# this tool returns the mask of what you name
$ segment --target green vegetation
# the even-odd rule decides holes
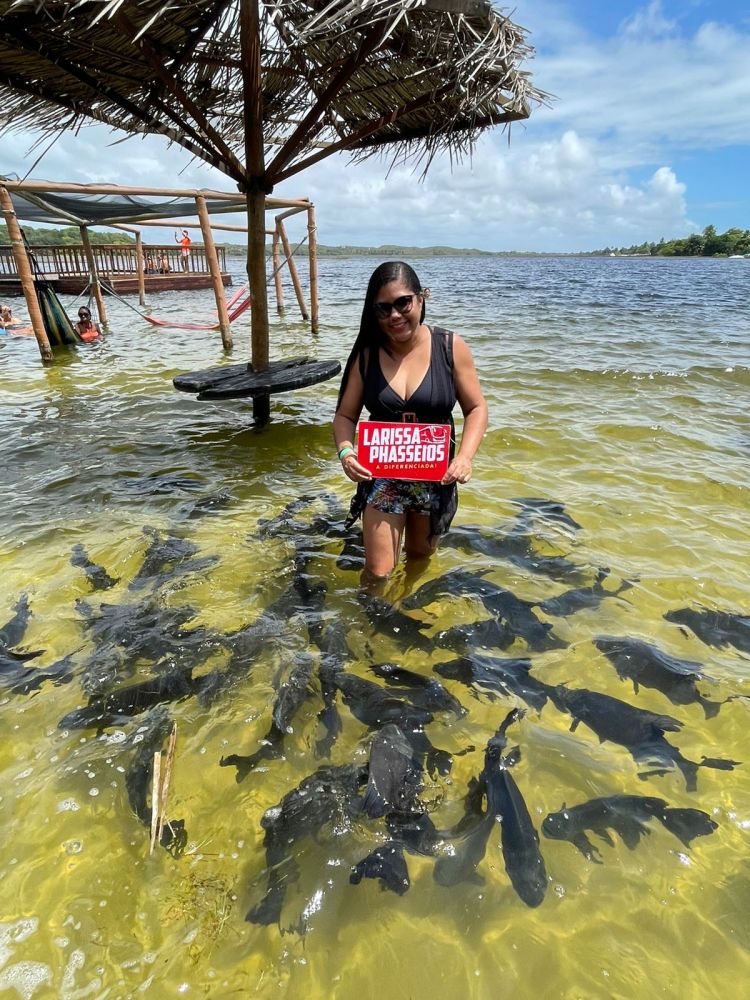
[[[81,236],[79,228],[74,226],[58,229],[45,229],[22,225],[22,229],[30,246],[46,246],[81,245]],[[124,233],[100,233],[89,230],[90,239],[92,244],[134,244],[134,238]],[[1,224],[0,229],[0,245],[9,245],[10,241],[6,224]]]
[[[602,250],[593,251],[591,255],[608,255],[677,256],[708,257],[738,255],[750,255],[750,231],[733,228],[719,235],[714,226],[709,225],[699,234],[693,234],[686,238],[667,241],[662,238],[658,243],[648,242],[628,247],[613,248],[607,247]]]
[[[376,256],[385,259],[396,259],[450,256],[506,256],[507,254],[476,249],[456,248],[446,246],[410,247],[390,245],[372,246],[329,246],[318,244],[318,256],[325,257]],[[225,251],[231,255],[245,255],[246,251],[244,246],[239,244],[224,244]],[[294,256],[305,256],[308,252],[307,241],[299,246],[294,246]]]
[[[391,245],[371,246],[327,246],[318,244],[318,255],[327,257],[377,256],[386,259],[451,256],[504,256],[508,254],[476,249],[456,248],[445,246],[417,247],[407,247]],[[76,226],[59,229],[22,226],[26,238],[31,246],[81,245],[80,231]],[[126,234],[109,232],[100,233],[89,230],[92,244],[133,244],[134,238]],[[246,256],[247,251],[244,243],[222,243],[217,240],[216,245],[223,248],[229,256]],[[0,245],[10,244],[6,225],[0,225]],[[307,241],[293,248],[295,256],[307,255]]]

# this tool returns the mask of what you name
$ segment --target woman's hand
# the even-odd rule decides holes
[[[456,482],[464,484],[470,480],[472,475],[472,462],[466,458],[462,458],[459,453],[451,462],[441,483],[445,485]]]
[[[344,471],[348,478],[354,482],[360,482],[372,479],[372,475],[370,471],[358,462],[354,452],[349,452],[343,459],[341,463]]]

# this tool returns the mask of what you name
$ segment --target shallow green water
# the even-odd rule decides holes
[[[749,701],[734,699],[708,720],[699,705],[673,705],[660,692],[624,683],[590,640],[600,634],[640,637],[675,657],[702,662],[713,681],[700,687],[713,700],[749,691],[750,658],[730,646],[718,650],[663,618],[670,609],[699,606],[750,614],[747,459],[750,455],[748,261],[465,259],[424,261],[420,277],[432,288],[431,317],[465,334],[474,352],[490,407],[490,426],[455,523],[492,529],[513,524],[518,496],[562,501],[582,530],[536,519],[533,544],[540,555],[567,556],[589,584],[605,565],[609,590],[632,581],[622,595],[568,617],[544,616],[566,646],[532,654],[533,675],[548,683],[598,691],[682,721],[684,729],[666,736],[687,758],[720,757],[749,762],[734,771],[699,769],[696,792],[688,792],[679,770],[641,782],[642,766],[622,747],[604,742],[549,703],[512,727],[508,738],[523,754],[512,771],[538,829],[549,811],[615,793],[662,796],[671,806],[703,808],[719,827],[687,849],[655,820],[635,850],[600,843],[603,865],[589,863],[570,843],[540,838],[550,886],[540,908],[526,908],[509,884],[496,831],[478,870],[484,880],[447,889],[433,881],[434,860],[406,855],[412,887],[400,898],[371,882],[349,885],[350,867],[386,838],[383,822],[359,818],[302,844],[299,881],[288,889],[280,926],[258,927],[243,921],[266,887],[261,814],[315,769],[320,690],[311,693],[285,741],[285,755],[238,784],[220,756],[254,751],[268,728],[278,674],[288,672],[293,653],[312,648],[303,615],[289,617],[279,644],[269,643],[246,677],[210,704],[194,697],[168,707],[179,731],[169,813],[185,819],[189,846],[181,859],[148,850],[148,834],[129,808],[124,777],[134,751],[124,744],[145,717],[104,731],[57,729],[62,716],[87,701],[79,680],[92,648],[75,601],[133,603],[149,592],[129,590],[149,544],[143,525],[179,534],[219,561],[212,567],[161,585],[158,604],[196,609],[189,623],[229,633],[249,623],[290,588],[294,577],[294,533],[262,538],[259,525],[301,494],[335,493],[343,505],[350,494],[333,455],[330,433],[335,383],[275,397],[272,426],[257,434],[245,403],[201,403],[170,388],[172,375],[223,361],[218,333],[156,331],[115,303],[110,336],[42,369],[32,340],[0,340],[3,420],[0,625],[25,592],[33,613],[22,645],[45,653],[30,664],[44,668],[73,653],[76,677],[66,685],[0,698],[4,739],[0,744],[0,995],[31,997],[301,996],[338,998],[539,997],[724,996],[750,973],[750,770]],[[459,820],[468,783],[481,770],[485,745],[516,699],[477,697],[457,682],[444,682],[469,711],[461,720],[438,713],[426,731],[437,747],[476,750],[455,758],[450,777],[427,778],[423,795],[439,828]],[[405,645],[373,630],[357,599],[358,572],[337,564],[341,540],[321,540],[308,572],[326,587],[325,622],[346,621],[354,673],[369,677],[368,664],[391,660],[425,674],[452,652]],[[322,330],[316,343],[291,313],[273,326],[273,357],[310,353],[343,360],[356,328],[363,289],[375,260],[321,262]],[[461,565],[488,571],[489,579],[528,601],[544,601],[576,585],[503,560],[444,547],[415,584],[399,568],[388,593],[397,603],[411,588]],[[413,615],[440,628],[488,616],[470,597],[446,597]],[[343,730],[331,754],[332,763],[366,762],[371,733],[342,706]],[[154,300],[155,314],[211,318],[208,293],[174,293]],[[77,542],[120,583],[96,594],[69,558]],[[213,516],[188,518],[191,504],[222,490],[231,500]],[[217,649],[195,673],[224,667],[229,654]],[[248,332],[240,327],[232,362],[248,357]],[[152,662],[143,657],[125,684],[150,676]],[[520,638],[501,657],[529,653]],[[301,520],[323,511],[313,503]]]

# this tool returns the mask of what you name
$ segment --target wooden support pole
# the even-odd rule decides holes
[[[146,303],[145,294],[145,278],[144,261],[142,237],[140,231],[137,231],[135,235],[136,271],[138,279],[139,304],[144,307]]]
[[[81,226],[80,231],[84,250],[89,270],[92,289],[97,308],[98,316],[100,324],[104,327],[108,327],[107,315],[103,297],[99,280],[98,272],[87,228],[86,226]]]
[[[10,194],[5,186],[0,186],[0,202],[8,231],[17,272],[20,279],[35,337],[37,341],[42,361],[48,362],[53,360],[52,352],[44,325],[38,300],[30,263]]]
[[[206,256],[210,272],[219,320],[219,326],[224,350],[231,350],[233,345],[230,323],[220,267],[211,229],[211,225],[205,198],[199,194],[195,200],[203,238]]]
[[[314,336],[319,332],[318,274],[317,269],[317,232],[314,205],[311,204],[308,210],[308,244],[309,266],[310,303],[311,311],[311,331]]]
[[[277,307],[277,311],[280,317],[285,314],[285,307],[283,297],[283,288],[281,276],[281,270],[280,237],[277,229],[273,233],[272,252],[272,256]]]
[[[277,216],[276,220],[285,255],[290,272],[294,289],[303,320],[307,321],[309,317],[298,273],[289,242],[285,227],[281,218]]]
[[[247,271],[252,303],[251,318],[251,363],[256,372],[263,371],[269,364],[269,327],[265,257],[265,194],[266,182],[264,157],[263,104],[259,0],[240,0],[240,52],[243,78],[245,154],[248,183],[246,194],[248,234]],[[270,418],[270,394],[253,396],[253,413],[255,426],[263,426]]]

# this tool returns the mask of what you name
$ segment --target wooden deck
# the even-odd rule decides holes
[[[212,289],[211,277],[203,246],[194,244],[191,250],[188,271],[182,271],[178,247],[172,245],[144,246],[144,253],[150,257],[156,267],[164,255],[171,270],[165,274],[157,273],[145,274],[145,289],[147,293],[174,290]],[[38,273],[58,292],[64,294],[81,294],[88,282],[88,269],[81,244],[62,246],[35,246],[31,248]],[[134,246],[119,244],[94,245],[93,250],[98,272],[103,283],[113,288],[119,294],[138,294],[138,281]],[[0,246],[0,297],[20,296],[22,292],[10,246]],[[226,270],[226,255],[223,247],[217,247],[224,286],[232,285],[232,278]]]
[[[167,275],[145,275],[145,291],[151,293],[172,290],[196,290],[212,288],[210,274],[171,273]],[[61,294],[79,294],[85,289],[88,277],[45,275],[45,279]],[[138,294],[138,281],[136,276],[120,276],[110,279],[102,275],[104,281],[119,294]],[[0,298],[22,296],[20,279],[0,275]],[[225,286],[233,285],[230,273],[222,272],[222,281]]]

